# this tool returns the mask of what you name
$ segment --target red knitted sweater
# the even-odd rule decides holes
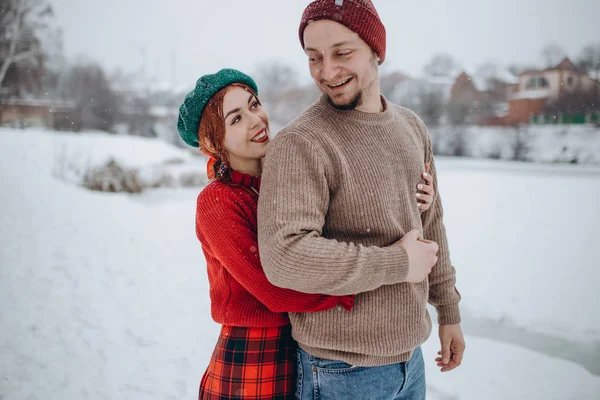
[[[206,257],[210,291],[212,317],[216,322],[230,326],[255,327],[270,327],[281,326],[289,323],[287,312],[313,312],[327,310],[339,305],[349,311],[355,302],[353,296],[330,296],[314,294],[306,294],[274,286],[268,281],[260,262],[257,240],[257,202],[261,179],[231,170],[231,182],[213,181],[202,190],[197,199],[196,233]]]

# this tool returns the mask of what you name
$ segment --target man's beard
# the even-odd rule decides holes
[[[355,109],[362,104],[363,100],[363,91],[361,90],[362,91],[358,91],[351,101],[345,104],[335,104],[329,95],[328,97],[327,95],[327,99],[330,105],[335,108],[339,110],[353,110]]]
[[[376,58],[376,54],[372,50],[371,57],[371,63],[374,70],[374,75],[372,80],[365,90],[362,89],[357,92],[354,96],[350,102],[341,105],[335,104],[329,95],[326,96],[328,101],[331,106],[339,110],[353,110],[362,105],[363,101],[363,96],[364,90],[369,91],[373,86],[378,78],[378,72],[377,67],[378,63]],[[354,79],[358,79],[355,76]]]

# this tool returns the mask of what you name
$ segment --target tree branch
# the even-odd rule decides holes
[[[32,57],[40,53],[38,48],[32,48],[31,50],[25,51],[13,56],[12,61],[13,59],[13,63],[16,63],[28,58]]]
[[[7,56],[2,65],[0,69],[0,87],[2,87],[2,83],[10,65],[13,63],[14,56],[21,31],[22,14],[21,3],[15,11],[14,19],[12,23],[12,35]]]

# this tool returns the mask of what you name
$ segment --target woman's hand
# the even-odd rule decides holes
[[[433,186],[433,178],[429,172],[430,170],[430,164],[426,162],[425,167],[425,171],[422,175],[423,180],[417,185],[417,190],[416,194],[417,202],[420,212],[427,211],[430,207],[432,203],[435,193]]]

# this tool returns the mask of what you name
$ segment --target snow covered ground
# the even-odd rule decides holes
[[[563,166],[449,159],[438,161],[440,173],[440,191],[445,208],[445,219],[453,262],[458,270],[458,285],[465,300],[463,304],[467,313],[525,327],[529,330],[559,335],[582,341],[600,341],[600,313],[594,312],[600,304],[593,294],[600,283],[600,253],[594,250],[600,221],[600,168]]]
[[[54,176],[57,159],[66,146],[69,160],[84,153],[90,164],[105,162],[111,155],[132,167],[148,167],[177,157],[195,168],[204,168],[187,152],[155,140],[94,134],[79,135],[0,129],[0,366],[0,400],[67,399],[195,399],[198,384],[211,353],[219,327],[211,320],[204,260],[194,233],[193,218],[197,188],[167,188],[131,195],[90,192]],[[510,327],[586,345],[600,356],[600,303],[594,296],[600,283],[600,255],[594,246],[600,221],[600,167],[552,166],[439,158],[438,165],[452,257],[458,272],[458,285],[463,297],[462,308],[466,321],[492,321],[495,326]],[[519,345],[486,338],[485,329],[473,336],[467,329],[467,355],[461,369],[445,374],[439,373],[433,361],[439,346],[435,333],[424,347],[428,376],[429,400],[501,399],[600,399],[600,379],[581,365],[544,349],[536,352]]]
[[[457,143],[462,143],[461,147],[463,155],[476,158],[492,158],[506,160],[514,160],[516,143],[520,144],[520,159],[544,163],[572,163],[594,165],[600,165],[600,128],[588,125],[540,125],[522,126],[518,131],[511,127],[500,127],[470,126],[454,127],[447,125],[442,125],[430,128],[437,153],[455,155]]]

